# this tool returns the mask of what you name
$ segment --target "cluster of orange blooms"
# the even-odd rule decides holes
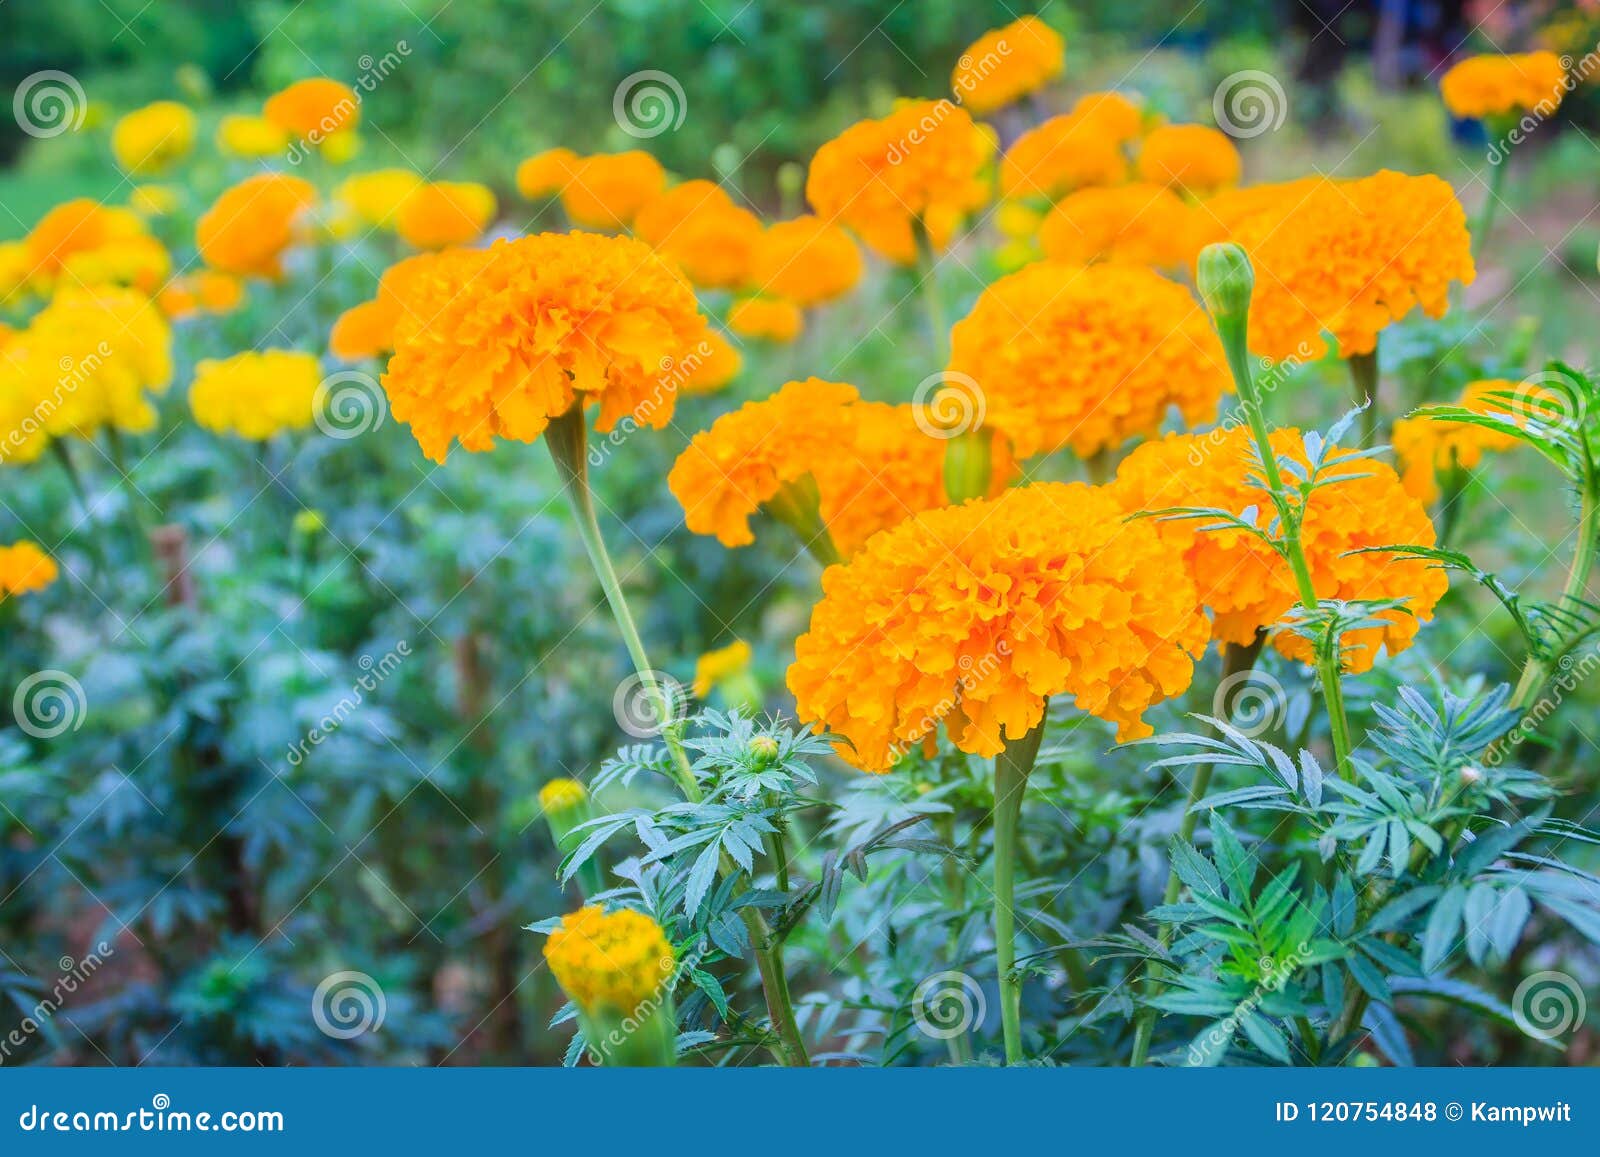
[[[583,230],[485,240],[500,210],[492,189],[388,167],[354,174],[323,191],[316,177],[266,167],[224,190],[198,218],[193,242],[204,269],[178,272],[141,212],[79,200],[56,207],[22,241],[0,246],[0,303],[48,299],[23,330],[0,332],[0,416],[29,434],[4,447],[7,460],[30,461],[55,437],[149,428],[172,372],[169,322],[238,308],[246,280],[277,281],[295,273],[294,250],[367,231],[402,241],[372,295],[333,322],[328,352],[345,360],[386,359],[382,387],[428,458],[539,439],[557,419],[593,408],[596,429],[668,426],[680,395],[716,391],[739,375],[744,359],[723,332],[774,343],[795,341],[813,309],[851,294],[867,273],[863,249],[894,265],[933,264],[991,206],[1009,242],[998,258],[1004,269],[950,331],[945,377],[978,383],[982,405],[971,430],[937,430],[921,405],[865,400],[854,386],[808,377],[726,413],[690,441],[667,478],[692,530],[734,548],[754,541],[751,516],[764,512],[790,524],[835,559],[788,678],[802,717],[847,737],[861,766],[880,770],[942,728],[960,750],[990,756],[1035,726],[1056,695],[1116,725],[1121,739],[1148,733],[1145,710],[1184,691],[1208,642],[1247,643],[1299,601],[1285,561],[1256,535],[1137,515],[1174,506],[1264,510],[1246,433],[1172,434],[1133,449],[1108,484],[1017,483],[1024,461],[1066,449],[1091,460],[1158,436],[1175,412],[1186,426],[1212,422],[1233,382],[1211,323],[1184,281],[1204,244],[1231,239],[1249,252],[1257,278],[1249,325],[1253,350],[1272,359],[1312,357],[1329,332],[1344,356],[1371,353],[1383,328],[1416,310],[1437,317],[1474,273],[1464,210],[1444,180],[1393,173],[1243,187],[1239,149],[1217,128],[1166,123],[1120,92],[1092,93],[1002,145],[991,118],[1052,85],[1065,71],[1066,44],[1043,20],[1028,16],[973,43],[951,74],[953,99],[905,101],[849,127],[815,151],[804,185],[809,214],[768,223],[710,179],[676,179],[648,152],[541,151],[516,168],[515,189]],[[1407,646],[1446,589],[1442,572],[1363,547],[1433,541],[1434,472],[1501,447],[1492,432],[1400,423],[1395,438],[1405,477],[1374,461],[1315,492],[1303,517],[1302,544],[1320,597],[1405,603],[1342,642],[1349,671]],[[199,426],[254,441],[310,425],[322,371],[316,353],[268,349],[199,362],[187,398]],[[360,99],[336,81],[310,78],[272,96],[258,114],[224,117],[216,145],[231,158],[312,155],[339,165],[359,151]],[[1564,79],[1541,56],[1464,63],[1445,77],[1445,101],[1470,116],[1531,107]],[[167,172],[196,146],[194,113],[170,100],[128,114],[111,143],[130,176]],[[946,474],[953,450],[982,435],[984,475],[953,505]],[[569,991],[581,982],[580,919],[550,949]],[[0,556],[0,587],[13,594],[42,568],[20,545]],[[1279,631],[1274,642],[1289,657],[1310,659],[1305,640]],[[118,339],[90,362],[84,340],[114,328]],[[1279,430],[1274,445],[1292,459],[1301,452],[1298,432]],[[59,365],[82,364],[81,379],[61,389]],[[155,186],[138,203],[165,203]]]

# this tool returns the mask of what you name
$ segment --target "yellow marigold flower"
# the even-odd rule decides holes
[[[282,258],[285,251],[304,235],[306,214],[317,201],[314,186],[300,178],[277,173],[262,173],[249,177],[223,192],[197,223],[196,236],[201,258],[214,269],[240,276],[255,276],[275,280],[282,276]]]
[[[307,428],[313,420],[316,396],[322,377],[316,357],[308,353],[276,349],[244,352],[222,360],[206,359],[198,364],[188,400],[197,423],[204,429],[260,442],[282,432]]]
[[[579,404],[599,403],[598,430],[607,431],[624,416],[656,429],[670,421],[676,393],[661,382],[663,360],[679,361],[708,340],[709,329],[689,283],[638,240],[581,233],[545,234],[497,243],[486,250],[448,250],[402,289],[394,355],[382,380],[396,418],[409,424],[425,454],[442,463],[453,441],[470,451],[491,449],[497,436],[531,443],[541,435],[549,421]]]
[[[44,589],[56,581],[59,571],[56,562],[34,542],[23,540],[7,546],[0,546],[0,600]]]
[[[627,909],[607,913],[594,904],[566,916],[558,929],[550,935],[543,953],[561,987],[584,1013],[591,1016],[608,1009],[623,1016],[630,1016],[648,1002],[659,998],[676,970],[676,957],[661,928],[647,915]]]
[[[695,698],[703,699],[710,695],[713,689],[730,678],[748,670],[752,657],[752,649],[746,641],[736,639],[732,644],[701,654],[696,663],[692,692]]]
[[[196,129],[196,117],[188,107],[174,101],[158,101],[122,116],[114,127],[111,142],[113,152],[120,167],[128,174],[138,176],[161,172],[192,150]]]
[[[153,428],[157,415],[146,393],[163,393],[171,380],[171,333],[159,311],[141,293],[121,287],[64,288],[0,354],[0,392],[18,422],[0,431],[0,451],[8,460],[28,461],[37,456],[50,437],[80,436],[87,438],[108,427],[137,434]],[[8,433],[19,429],[23,436],[15,446]]]
[[[340,166],[348,163],[361,154],[363,141],[355,131],[341,131],[325,139],[321,145],[321,155],[331,165]]]
[[[283,127],[262,116],[231,114],[221,118],[215,140],[218,148],[223,154],[244,159],[256,159],[283,154],[288,149],[290,141],[289,134]]]
[[[857,285],[864,272],[864,260],[857,245],[844,230],[810,215],[770,225],[756,241],[750,264],[750,281],[760,292],[773,294],[805,308],[844,296]]]
[[[0,242],[0,305],[8,304],[14,297],[19,297],[27,286],[33,267],[28,244],[24,241]]]
[[[569,778],[558,778],[550,781],[541,787],[538,793],[538,801],[541,808],[545,813],[560,813],[581,805],[588,799],[588,793],[582,782]]]
[[[984,398],[986,425],[1005,435],[1019,459],[1069,446],[1082,458],[1120,445],[1129,438],[1155,434],[1172,405],[1190,425],[1214,419],[1220,395],[1233,388],[1221,347],[1204,313],[1185,288],[1145,268],[1102,264],[1083,268],[1044,261],[997,280],[980,295],[971,313],[953,327],[950,372],[976,380]]]
[[[853,386],[815,379],[789,382],[769,398],[749,403],[717,419],[710,429],[695,435],[668,475],[668,486],[685,510],[687,527],[696,534],[713,535],[726,547],[739,547],[755,541],[748,519],[787,487],[811,476],[816,466],[835,455],[850,421],[845,410],[860,397]]]
[[[387,168],[351,176],[339,184],[334,195],[335,201],[351,210],[360,221],[369,226],[391,227],[401,207],[424,183],[421,177],[406,168]]]
[[[493,192],[483,185],[469,182],[440,182],[422,184],[401,202],[395,217],[395,228],[401,237],[416,248],[434,250],[463,245],[477,240],[491,222],[497,207]]]
[[[916,512],[944,505],[943,465],[947,441],[925,432],[913,407],[861,402],[853,386],[813,379],[788,383],[772,396],[720,417],[709,430],[696,435],[669,472],[668,487],[684,508],[690,531],[716,537],[725,547],[739,547],[755,541],[749,518],[773,501],[814,486],[818,513],[836,549],[847,556],[878,531],[897,524]],[[994,493],[1003,488],[1016,471],[1006,449],[997,446],[992,471]]]
[[[180,196],[176,188],[169,185],[147,184],[134,187],[129,194],[129,207],[142,216],[148,218],[157,218],[166,216],[174,212],[180,203]]]
[[[619,230],[626,228],[640,210],[666,187],[666,172],[652,155],[640,149],[580,158],[572,166],[570,180],[560,192],[561,203],[568,218],[576,224],[590,229]]]
[[[111,243],[95,249],[72,253],[63,259],[57,284],[65,286],[130,286],[146,293],[153,292],[167,276],[171,267],[171,257],[164,245],[153,236],[138,236]]]
[[[1364,600],[1407,599],[1409,608],[1382,613],[1388,626],[1348,632],[1343,638],[1345,669],[1357,673],[1370,669],[1380,646],[1395,654],[1407,647],[1448,587],[1447,574],[1426,562],[1380,553],[1351,553],[1373,545],[1433,545],[1436,531],[1421,504],[1405,491],[1394,471],[1381,462],[1364,458],[1348,467],[1351,476],[1321,487],[1311,495],[1301,536],[1318,599]],[[1151,519],[1172,558],[1181,562],[1213,616],[1211,635],[1221,642],[1248,643],[1259,629],[1277,623],[1299,599],[1288,564],[1269,546],[1245,531],[1204,531],[1196,520]],[[1110,491],[1131,512],[1187,507],[1219,508],[1238,513],[1255,508],[1258,525],[1266,525],[1273,509],[1269,494],[1251,483],[1253,439],[1247,429],[1237,427],[1225,432],[1170,436],[1137,448],[1121,465]],[[1307,641],[1284,630],[1273,637],[1276,648],[1290,657],[1312,662],[1313,654]],[[1299,431],[1285,428],[1272,434],[1274,451],[1305,463]]]
[[[1439,498],[1437,475],[1457,468],[1468,470],[1476,468],[1485,452],[1502,452],[1516,447],[1517,439],[1511,435],[1473,424],[1423,417],[1408,417],[1394,422],[1391,440],[1406,490],[1424,504],[1430,504]],[[1523,383],[1502,379],[1472,381],[1465,389],[1457,405],[1472,412],[1510,417],[1514,405],[1493,395],[1520,394],[1528,389]]]
[[[1067,262],[1117,261],[1168,269],[1190,266],[1202,247],[1219,237],[1220,228],[1204,210],[1191,206],[1165,185],[1133,183],[1114,187],[1081,189],[1061,199],[1046,217],[1039,230],[1039,240],[1047,257]]]
[[[1566,70],[1559,56],[1549,50],[1524,54],[1480,55],[1467,58],[1454,65],[1441,77],[1440,88],[1444,102],[1453,115],[1463,118],[1503,116],[1536,111],[1548,117],[1560,104],[1568,88]]]
[[[570,181],[578,159],[577,154],[563,146],[544,151],[521,162],[516,172],[515,180],[518,191],[525,198],[532,200],[546,198],[559,195]]]
[[[1002,235],[1011,240],[1031,239],[1035,236],[1044,218],[1044,214],[1032,205],[1022,201],[1008,200],[999,204],[994,216],[996,227]]]
[[[1238,183],[1242,170],[1242,161],[1237,147],[1227,135],[1209,125],[1164,125],[1154,130],[1144,140],[1139,152],[1138,169],[1140,178],[1147,182],[1172,186],[1193,196],[1208,195]]]
[[[986,171],[995,149],[994,136],[973,122],[968,113],[948,101],[903,102],[886,118],[860,121],[817,150],[805,184],[808,202],[822,219],[846,225],[871,249],[893,262],[909,265],[917,259],[914,225],[920,222],[935,250],[945,248],[967,216],[983,207],[991,196]]]
[[[739,350],[717,330],[711,329],[701,347],[679,362],[674,372],[679,392],[688,395],[703,395],[717,392],[729,384],[742,369],[743,359]]]
[[[1002,158],[999,171],[1001,193],[1007,197],[1042,197],[1053,199],[1080,188],[1120,184],[1127,179],[1128,165],[1121,140],[1098,119],[1070,113],[1052,118],[1020,136]]]
[[[941,722],[957,749],[980,756],[998,755],[1006,739],[1018,740],[1042,720],[1047,697],[1072,696],[1080,710],[1117,724],[1119,742],[1151,734],[1141,717],[1147,708],[1186,689],[1208,634],[1191,579],[1171,568],[1166,547],[1151,525],[1126,521],[1122,507],[1101,488],[1054,482],[1009,490],[999,497],[923,513],[873,538],[851,561],[823,572],[823,591],[787,676],[799,715],[851,740],[841,754],[869,771],[886,771],[905,750],[931,741]]]
[[[1065,42],[1056,31],[1037,17],[1032,15],[1023,17],[1004,27],[987,32],[965,50],[952,74],[951,84],[956,100],[981,115],[992,112],[1042,88],[1062,74],[1065,64]]]
[[[267,120],[303,143],[317,145],[341,133],[355,129],[360,123],[360,100],[349,86],[327,78],[318,77],[297,81],[269,98],[264,105],[263,114]]]
[[[1259,186],[1221,195],[1208,202],[1209,211],[1228,229],[1228,238],[1247,250],[1255,271],[1255,290],[1248,322],[1251,349],[1274,360],[1314,358],[1324,351],[1323,331],[1332,332],[1342,356],[1372,352],[1381,329],[1418,307],[1435,319],[1447,312],[1451,283],[1471,284],[1475,276],[1465,212],[1450,186],[1436,175],[1411,176],[1385,171],[1351,181],[1316,177],[1274,186]]]
[[[801,309],[791,302],[769,297],[750,297],[737,302],[730,308],[727,319],[729,328],[735,333],[745,337],[783,343],[793,342],[803,329],[804,320]]]
[[[1115,91],[1087,93],[1075,103],[1069,114],[1093,125],[1100,131],[1119,141],[1130,141],[1139,136],[1144,125],[1144,114],[1139,105],[1129,98]]]

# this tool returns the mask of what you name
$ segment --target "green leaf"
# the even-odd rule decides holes
[[[1221,898],[1223,894],[1222,880],[1213,866],[1188,842],[1175,836],[1171,844],[1172,867],[1182,881],[1197,894],[1205,894]]]
[[[1346,959],[1345,964],[1357,984],[1373,999],[1384,1005],[1392,1004],[1393,999],[1391,991],[1381,972],[1363,957],[1352,955]]]
[[[1422,962],[1425,972],[1434,973],[1448,956],[1455,945],[1457,934],[1466,900],[1466,889],[1459,887],[1451,887],[1444,892],[1431,912],[1423,935]]]
[[[1288,1043],[1283,1034],[1269,1021],[1258,1013],[1250,1010],[1240,1018],[1240,1023],[1247,1038],[1259,1049],[1268,1056],[1286,1065],[1292,1063]]]

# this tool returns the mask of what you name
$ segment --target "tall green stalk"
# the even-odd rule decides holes
[[[550,422],[544,437],[572,504],[580,535],[642,685],[663,723],[662,737],[672,761],[674,778],[685,799],[698,803],[704,797],[684,747],[671,702],[656,677],[601,535],[587,478],[586,420],[581,404]],[[776,1038],[772,1052],[782,1064],[800,1068],[810,1063],[796,1019],[782,961],[782,944],[759,909],[746,905],[740,912],[755,952],[768,1012]],[[726,876],[737,868],[725,859],[721,869]]]
[[[1048,702],[1045,717],[1021,739],[1007,741],[995,764],[994,855],[994,922],[1005,1057],[1007,1065],[1023,1062],[1020,1009],[1021,977],[1015,973],[1015,868],[1020,840],[1020,814],[1029,775],[1034,765],[1048,720]]]
[[[1354,402],[1358,406],[1366,406],[1361,415],[1361,448],[1371,448],[1377,441],[1379,382],[1378,354],[1376,344],[1371,352],[1364,354],[1352,354],[1346,359],[1351,377]]]

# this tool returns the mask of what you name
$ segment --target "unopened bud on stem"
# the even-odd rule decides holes
[[[1206,246],[1200,253],[1197,264],[1197,286],[1203,301],[1219,328],[1226,322],[1244,319],[1248,314],[1254,283],[1253,269],[1245,251],[1235,243],[1217,243]]]

